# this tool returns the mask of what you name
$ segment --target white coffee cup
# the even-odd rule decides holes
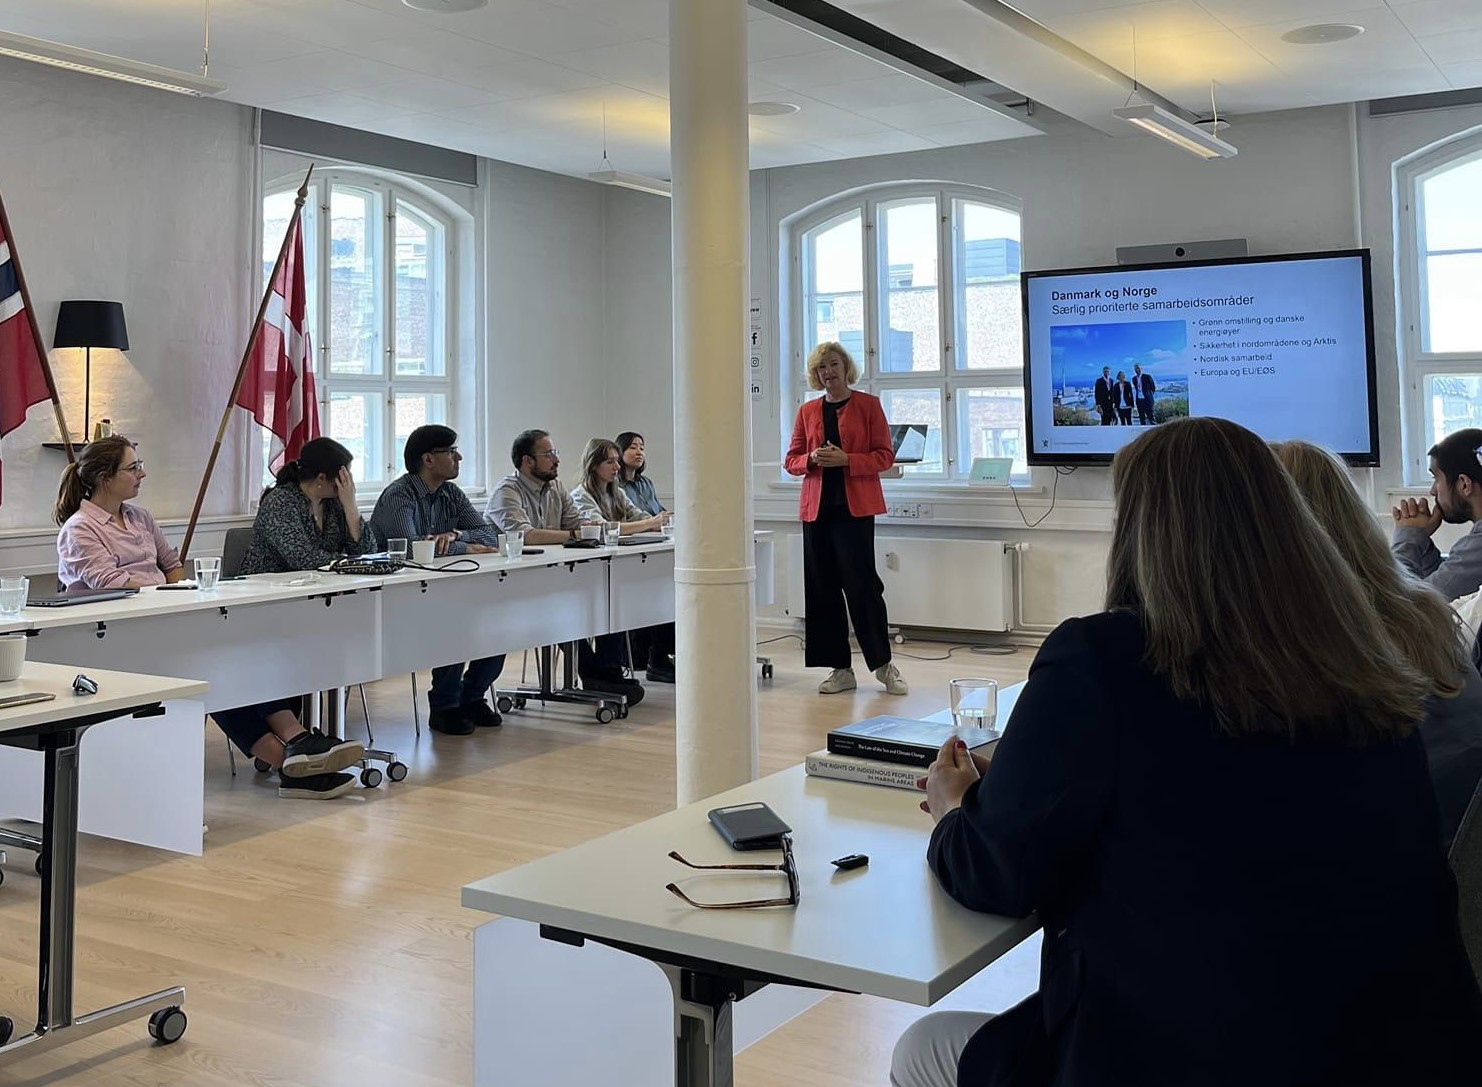
[[[10,682],[19,679],[26,657],[26,649],[27,637],[22,634],[0,635],[0,682]]]
[[[436,540],[416,540],[411,543],[412,560],[417,563],[425,565],[433,562],[436,557]]]

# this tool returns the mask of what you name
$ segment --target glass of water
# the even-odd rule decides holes
[[[407,558],[409,551],[409,540],[405,538],[392,538],[387,540],[387,548],[388,554],[391,559],[404,562]]]
[[[673,538],[675,529],[672,515],[662,522],[660,529],[663,538],[669,540]]]
[[[211,593],[216,591],[220,573],[220,557],[204,557],[194,559],[195,577],[199,591],[206,593]]]
[[[605,526],[604,542],[608,547],[617,546],[621,535],[621,523],[617,521],[606,521]]]
[[[514,530],[503,534],[499,539],[501,554],[508,559],[517,559],[522,556],[524,544],[524,532],[520,530]]]
[[[25,577],[2,577],[0,581],[0,615],[18,615],[24,607],[28,597],[29,579]]]
[[[996,680],[979,678],[958,678],[950,680],[950,698],[954,724],[959,731],[970,728],[993,730],[996,723],[998,684]]]

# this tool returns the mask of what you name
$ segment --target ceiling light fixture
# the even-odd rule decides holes
[[[1238,149],[1197,123],[1188,121],[1156,105],[1143,103],[1114,109],[1114,115],[1187,151],[1206,159],[1230,158],[1238,155]],[[1222,124],[1215,121],[1212,126],[1217,133]]]
[[[404,5],[415,10],[446,14],[455,14],[474,10],[487,6],[489,0],[402,0]]]
[[[800,111],[800,106],[794,103],[778,101],[757,101],[748,104],[748,113],[753,116],[784,116],[794,114]]]
[[[0,30],[0,54],[64,69],[192,96],[214,96],[226,90],[226,83],[195,74]]]
[[[1303,45],[1329,44],[1351,39],[1363,33],[1366,28],[1357,24],[1330,23],[1332,24],[1315,24],[1293,29],[1281,35],[1281,40],[1290,44]]]
[[[607,143],[607,128],[606,105],[605,100],[602,107],[602,169],[588,174],[588,179],[594,182],[662,196],[668,198],[672,196],[671,185],[669,181],[641,174],[628,172],[615,169],[608,156]]]

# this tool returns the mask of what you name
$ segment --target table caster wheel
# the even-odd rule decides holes
[[[162,1045],[172,1044],[182,1037],[187,1027],[187,1017],[179,1007],[172,1007],[156,1011],[148,1021],[149,1035]]]
[[[398,761],[388,764],[386,771],[387,775],[392,782],[399,782],[403,781],[407,778],[409,771],[407,765]]]
[[[770,663],[762,666],[762,677],[769,680],[774,677],[774,668]]]
[[[507,714],[513,711],[515,704],[513,699],[508,696],[499,696],[496,701],[496,708],[502,714]]]
[[[257,773],[268,773],[271,769],[271,765],[262,759],[254,758],[253,762],[254,768]]]
[[[42,856],[38,854],[34,862],[34,870],[37,876],[41,876],[44,874]]]
[[[13,1034],[14,1030],[13,1020],[8,1017],[0,1017],[0,1046],[3,1046],[9,1042]]]
[[[360,781],[363,786],[368,789],[373,789],[378,787],[382,784],[384,776],[381,770],[373,767],[367,767],[362,770],[360,774]]]
[[[600,706],[595,713],[595,717],[598,723],[605,725],[611,723],[614,719],[614,714],[612,710],[606,706]]]
[[[0,869],[0,884],[3,884],[4,878],[4,874],[3,869]],[[1,1041],[0,1044],[4,1044]]]
[[[515,700],[515,710],[525,710],[527,703],[527,699],[524,697],[517,697]]]

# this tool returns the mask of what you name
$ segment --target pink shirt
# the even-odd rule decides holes
[[[165,584],[167,572],[183,566],[177,551],[168,543],[147,510],[125,503],[121,507],[123,527],[98,505],[84,499],[79,510],[62,525],[58,540],[59,563],[58,576],[65,590],[77,586],[100,589],[123,587],[130,582],[142,585]]]

